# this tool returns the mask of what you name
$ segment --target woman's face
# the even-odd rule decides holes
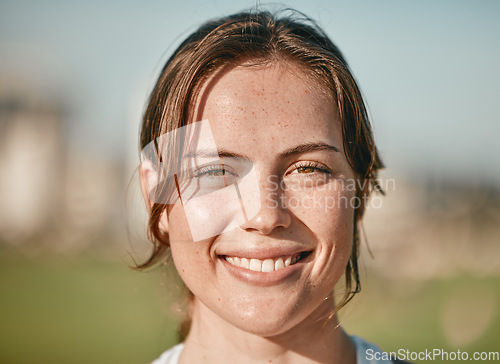
[[[187,210],[186,204],[171,204],[162,218],[162,226],[168,231],[174,262],[180,275],[195,297],[195,307],[210,313],[212,317],[248,332],[267,337],[286,332],[323,310],[332,301],[325,301],[345,269],[352,248],[355,200],[354,175],[344,155],[340,121],[333,97],[318,83],[307,76],[300,68],[288,64],[253,67],[239,66],[214,77],[204,87],[197,101],[194,114],[197,120],[208,120],[217,149],[223,152],[218,168],[206,170],[197,176],[211,181],[235,176],[237,172],[231,169],[231,154],[251,164],[255,187],[243,199],[255,199],[257,209],[240,224],[230,229],[219,229],[222,233],[197,241],[193,239],[193,214],[207,217],[203,210],[210,211],[210,206],[198,206],[199,211]],[[215,217],[213,224],[220,224],[227,220]]]

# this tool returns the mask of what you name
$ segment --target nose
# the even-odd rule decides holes
[[[260,207],[257,213],[244,223],[240,227],[247,231],[255,231],[263,235],[270,235],[274,230],[287,229],[290,225],[292,220],[290,212],[283,203],[283,191],[276,186],[276,183],[269,183],[267,178],[264,182],[259,183],[259,189]]]

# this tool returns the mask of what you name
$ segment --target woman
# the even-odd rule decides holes
[[[154,245],[153,255],[140,268],[152,265],[170,251],[176,268],[190,292],[191,303],[185,341],[165,353],[153,363],[364,363],[381,356],[378,348],[357,337],[349,336],[340,328],[336,313],[360,289],[357,264],[358,246],[357,228],[372,188],[379,189],[375,178],[381,166],[362,97],[341,53],[322,31],[309,20],[297,20],[293,16],[279,18],[266,12],[237,13],[205,24],[183,42],[166,64],[151,95],[143,120],[140,139],[142,188],[150,212],[149,233]],[[345,284],[334,296],[333,289],[344,273]]]

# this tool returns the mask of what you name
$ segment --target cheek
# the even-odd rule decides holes
[[[168,205],[167,209],[163,213],[162,217],[160,221],[160,227],[164,232],[168,232],[168,235],[171,246],[173,242],[179,242],[188,243],[193,241],[190,227],[183,208],[179,203],[174,205]]]
[[[193,242],[179,241],[171,240],[171,253],[174,264],[179,275],[187,287],[196,295],[204,290],[213,284],[211,280],[215,273],[215,264],[209,253],[210,242]]]
[[[354,212],[356,205],[355,191],[343,189],[328,191],[316,191],[316,193],[304,194],[300,198],[301,204],[294,206],[290,206],[290,210],[313,235],[318,244],[316,260],[312,273],[315,280],[325,282],[324,286],[328,291],[337,283],[344,271],[352,251],[354,224]]]
[[[213,265],[210,253],[211,239],[206,239],[201,241],[193,242],[192,233],[187,220],[185,212],[181,205],[171,205],[168,210],[168,220],[165,212],[161,220],[160,226],[164,226],[168,233],[172,257],[177,271],[188,287],[193,279],[191,277],[198,277],[205,272]]]
[[[346,239],[352,241],[352,234],[354,226],[354,211],[358,203],[354,191],[343,189],[325,189],[327,188],[314,191],[300,191],[289,195],[287,199],[287,207],[309,230],[315,234],[318,240],[323,241],[329,241],[333,239],[337,241]]]

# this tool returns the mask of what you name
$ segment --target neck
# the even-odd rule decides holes
[[[350,364],[356,362],[356,356],[353,344],[341,328],[336,315],[330,316],[333,310],[332,303],[326,301],[319,307],[306,319],[288,331],[269,337],[264,337],[253,334],[240,329],[223,320],[195,298],[192,323],[190,332],[185,342],[185,346],[181,356],[181,363],[203,362],[208,363],[255,363],[270,362],[278,364],[285,363],[335,363]]]

